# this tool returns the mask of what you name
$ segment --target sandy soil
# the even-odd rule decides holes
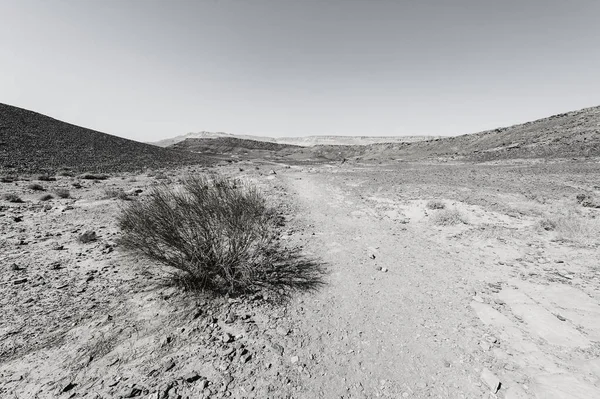
[[[287,217],[279,239],[321,259],[328,269],[327,285],[317,293],[299,293],[283,304],[261,296],[215,300],[202,295],[192,295],[163,284],[158,266],[120,250],[116,242],[118,231],[115,218],[123,201],[107,197],[107,189],[141,190],[140,196],[146,195],[158,176],[122,175],[98,183],[60,176],[56,182],[41,182],[50,193],[58,187],[69,188],[72,198],[40,201],[41,193],[26,188],[31,182],[2,183],[0,190],[19,194],[25,203],[1,202],[0,215],[1,304],[0,327],[0,396],[13,398],[116,397],[189,398],[203,397],[310,398],[434,397],[447,398],[600,398],[600,271],[600,209],[582,206],[575,197],[582,192],[592,197],[600,194],[600,162],[583,162],[468,164],[412,164],[408,163],[289,166],[247,161],[220,167],[222,172],[257,184]],[[202,173],[199,168],[166,172],[173,185],[184,173]],[[88,229],[97,233],[98,240],[83,244],[77,238]],[[445,209],[429,209],[435,199]]]

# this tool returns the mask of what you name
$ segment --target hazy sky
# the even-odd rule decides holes
[[[279,136],[326,134],[351,135],[455,135],[508,125],[585,107],[600,105],[600,1],[518,0],[394,0],[298,0],[246,1],[56,0],[0,0],[0,102],[26,108],[72,123],[140,141],[151,141],[199,130]]]

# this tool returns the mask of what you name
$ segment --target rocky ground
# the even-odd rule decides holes
[[[270,398],[331,398],[414,397],[583,398],[600,397],[600,262],[599,160],[545,162],[517,161],[492,164],[362,163],[299,166],[247,161],[218,166],[221,172],[257,184],[286,217],[280,238],[286,245],[302,247],[305,254],[321,259],[328,269],[327,285],[317,293],[299,293],[283,303],[265,295],[217,299],[167,286],[160,266],[119,249],[116,219],[120,206],[147,194],[154,183],[176,184],[186,173],[205,173],[200,166],[153,173],[112,175],[104,181],[60,176],[54,181],[20,180],[0,184],[0,193],[17,195],[23,202],[9,196],[0,200],[0,304],[0,397],[17,398],[87,397],[92,398],[195,398],[199,397]]]

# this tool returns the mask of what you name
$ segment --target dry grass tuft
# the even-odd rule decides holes
[[[549,231],[554,231],[556,235],[556,239],[573,243],[577,245],[588,246],[596,245],[600,243],[600,219],[589,217],[574,213],[565,215],[554,218],[549,218],[541,220],[538,224],[539,227]]]
[[[431,220],[435,225],[444,226],[448,226],[460,224],[469,224],[464,214],[458,210],[453,208],[449,208],[438,211],[431,216]]]
[[[123,189],[109,188],[107,188],[103,191],[105,191],[106,198],[115,198],[121,200],[130,200],[129,196],[127,195]]]
[[[21,203],[25,202],[16,194],[12,193],[7,193],[2,196],[4,200],[5,200],[12,203]]]
[[[37,180],[42,181],[56,181],[56,178],[53,176],[46,174],[45,174],[37,177]]]
[[[60,198],[61,198],[65,199],[70,198],[70,194],[69,190],[60,188],[55,190],[55,194]]]
[[[91,174],[87,173],[80,176],[78,176],[82,179],[91,180],[105,180],[109,178],[109,176],[105,174]]]
[[[434,210],[440,210],[445,208],[445,204],[442,201],[438,200],[430,200],[425,205],[427,209]]]

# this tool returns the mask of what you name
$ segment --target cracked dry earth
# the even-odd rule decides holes
[[[222,172],[255,183],[282,208],[287,220],[280,239],[289,246],[302,246],[305,253],[319,258],[328,266],[327,285],[315,293],[298,293],[283,305],[261,296],[215,300],[180,292],[147,272],[148,262],[121,251],[115,243],[118,200],[103,198],[106,187],[142,190],[141,197],[157,179],[146,175],[115,177],[101,183],[82,182],[82,189],[71,189],[74,199],[52,201],[50,210],[26,189],[27,182],[3,184],[2,190],[20,193],[26,204],[2,204],[2,315],[0,319],[0,396],[24,398],[83,397],[96,398],[131,397],[172,398],[220,397],[293,398],[462,398],[600,398],[599,209],[583,208],[574,198],[582,192],[599,195],[599,162],[512,163],[475,165],[408,163],[287,166],[247,161],[219,168]],[[543,229],[544,221],[567,216],[579,230]],[[439,224],[439,216],[451,208],[463,216],[458,224]],[[99,240],[86,244],[76,241],[84,230],[95,230]],[[59,178],[54,186],[70,186],[73,178]],[[442,203],[445,209],[428,209],[430,199]],[[189,170],[168,172],[173,182]]]

